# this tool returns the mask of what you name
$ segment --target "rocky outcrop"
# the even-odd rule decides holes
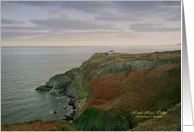
[[[46,85],[38,86],[40,87],[36,88],[36,90],[43,91],[57,90],[59,89],[60,91],[58,92],[62,93],[66,91],[67,87],[69,87],[70,86],[72,82],[78,74],[79,74],[80,70],[79,68],[75,68],[71,70],[66,72],[67,73],[55,75],[54,77],[50,78],[48,82],[47,81]],[[53,93],[55,92],[50,92]]]
[[[51,94],[56,95],[56,93],[54,89],[53,88],[50,92]]]
[[[80,69],[79,71],[79,68],[75,68],[63,74],[56,75],[49,80],[46,84],[46,87],[51,88],[58,89],[65,88],[69,86],[70,86],[70,85],[74,79],[79,73]]]
[[[43,85],[38,87],[37,86],[36,90],[43,91],[50,91],[52,89],[45,86],[47,85]]]

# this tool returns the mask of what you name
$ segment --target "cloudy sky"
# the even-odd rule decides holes
[[[61,1],[57,2],[47,1],[17,1],[13,1],[11,2],[5,1],[1,3],[1,46],[136,46],[159,45],[175,45],[181,42],[181,1],[143,1],[145,2],[139,1],[134,2],[132,1],[86,1],[84,2],[80,1]]]

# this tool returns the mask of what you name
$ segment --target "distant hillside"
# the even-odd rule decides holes
[[[108,130],[137,130],[135,131],[143,130],[147,131],[152,130],[158,130],[162,131],[169,130],[171,131],[180,129],[181,113],[181,51],[171,51],[167,52],[160,52],[141,54],[115,54],[97,53],[84,62],[79,68],[74,68],[66,73],[57,75],[53,77],[44,85],[37,88],[36,90],[45,91],[52,91],[52,95],[55,89],[59,89],[61,93],[74,98],[70,103],[76,110],[73,123],[70,128],[66,121],[62,122],[64,128],[57,128],[57,130],[82,130]],[[7,124],[8,125],[2,125],[2,130],[7,130],[11,126]],[[12,125],[11,130],[15,130],[16,125]],[[50,122],[41,122],[42,124],[46,125]],[[45,128],[44,130],[50,130],[50,128]],[[51,125],[56,127],[55,123]],[[37,128],[36,130],[43,130]],[[61,122],[59,121],[52,121],[55,122]],[[24,130],[23,129],[16,129],[18,130]],[[22,124],[28,124],[30,122]],[[26,126],[26,128],[32,129]],[[35,122],[31,124],[36,124]]]

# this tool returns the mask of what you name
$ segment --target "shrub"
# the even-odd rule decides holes
[[[126,118],[125,118],[121,112],[114,108],[109,109],[109,110],[101,108],[91,107],[87,108],[86,108],[73,122],[78,130],[91,131],[112,131],[110,130],[119,131],[126,130],[129,128],[129,124]]]

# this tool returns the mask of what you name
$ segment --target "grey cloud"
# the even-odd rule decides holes
[[[161,2],[155,1],[156,2],[152,1],[115,1],[114,4],[115,7],[124,12],[127,13],[128,11],[139,12],[151,10],[151,9],[159,7],[161,4]]]
[[[2,2],[2,10],[7,11],[12,9],[20,5],[36,6],[46,8],[48,9],[49,8],[51,9],[51,13],[56,14],[60,13],[64,13],[63,11],[67,9],[71,9],[83,11],[89,13],[98,13],[103,11],[111,7],[112,3],[113,2],[99,1],[6,1]]]
[[[115,1],[117,2],[113,2],[115,3],[115,7],[119,8],[120,10],[127,11],[132,11],[136,12],[143,11],[148,11],[159,8],[159,7],[161,8],[162,7],[166,8],[167,6],[167,5],[172,7],[173,6],[180,7],[181,5],[181,4],[179,1],[178,4],[175,0],[175,2],[171,1],[172,2],[167,1],[163,2],[164,1]]]
[[[109,9],[112,8],[112,2],[108,1],[109,2],[105,1],[66,1],[62,3],[58,7],[50,11],[53,14],[59,14],[63,13],[68,9],[76,10],[84,12],[91,14],[96,14],[104,12]]]
[[[52,7],[52,8],[60,5],[60,2],[54,1],[19,1],[21,2],[16,2],[22,4],[35,6],[44,7]]]
[[[162,26],[161,24],[145,24],[138,23],[134,24],[130,25],[130,26],[129,30],[133,30],[135,32],[174,32],[181,31],[181,28],[175,28]]]
[[[5,12],[13,11],[14,8],[19,6],[19,4],[15,3],[11,3],[6,1],[2,1],[1,4],[1,11],[7,11]]]
[[[43,27],[37,26],[2,26],[1,29],[5,31],[20,31],[27,30],[31,31],[38,30],[49,30]]]
[[[36,6],[46,8],[53,8],[60,5],[60,2],[52,1],[2,1],[1,6],[2,11],[13,11],[14,8],[19,6],[21,5]]]
[[[169,6],[181,6],[181,1],[162,1],[162,4]]]
[[[48,31],[43,33],[43,32],[34,31],[32,32],[28,31],[24,30],[26,31],[2,31],[2,39],[3,41],[10,40],[18,40],[18,41],[22,39],[22,40],[29,41],[39,41],[39,40],[43,41],[56,40],[73,39],[77,39],[81,40],[82,38],[86,39],[92,39],[96,38],[101,39],[110,38],[112,36],[116,36],[114,35],[120,34],[120,32],[114,31],[85,31],[81,32],[73,31],[57,31],[59,32]]]
[[[107,21],[117,20],[118,21],[126,21],[141,20],[148,17],[150,18],[157,17],[161,14],[161,19],[162,18],[169,21],[178,21],[179,18],[177,17],[181,12],[180,13],[181,7],[181,2],[179,1],[126,1],[10,1],[4,1],[6,2],[2,2],[2,10],[10,10],[10,9],[20,5],[36,6],[49,9],[48,11],[53,14],[64,14],[65,11],[70,10],[74,10],[87,13],[90,14],[97,14],[96,20]],[[113,10],[117,10],[119,14],[119,16],[114,16],[104,15],[108,12],[112,12]],[[131,17],[129,18],[127,17],[125,18],[126,15]],[[180,10],[175,10],[176,8]]]
[[[70,15],[64,14],[59,17],[67,19],[72,19],[72,17]]]
[[[16,31],[18,32],[8,31],[4,32],[4,30],[1,34],[2,36],[2,40],[5,39],[10,38],[8,39],[18,37],[32,36],[35,36],[41,33],[37,32],[30,32],[24,31],[26,32],[22,31]]]
[[[7,25],[7,24],[9,25],[22,24],[26,22],[15,19],[3,18],[2,18],[1,19],[1,23],[3,26],[3,24]]]
[[[111,16],[107,16],[101,15],[103,16],[96,16],[95,19],[97,20],[110,21],[110,22],[113,21],[137,21],[138,19],[134,17],[127,15],[129,16],[125,15],[119,15]]]
[[[164,20],[168,19],[173,18],[176,16],[181,14],[181,3],[179,2],[171,2],[165,1],[167,2],[157,1],[117,1],[119,2],[114,2],[115,6],[121,13],[134,15],[134,17],[139,18],[140,21],[142,17],[157,18],[159,17],[164,19]]]
[[[169,18],[165,20],[172,21],[180,21],[181,19],[181,15],[177,15],[175,16],[174,16],[170,18]]]
[[[66,30],[108,30],[106,29],[112,30],[116,30],[117,28],[111,25],[107,24],[99,24],[87,21],[75,20],[71,19],[57,18],[52,18],[48,19],[33,19],[29,21],[39,26],[46,27],[49,29],[53,29]]]

